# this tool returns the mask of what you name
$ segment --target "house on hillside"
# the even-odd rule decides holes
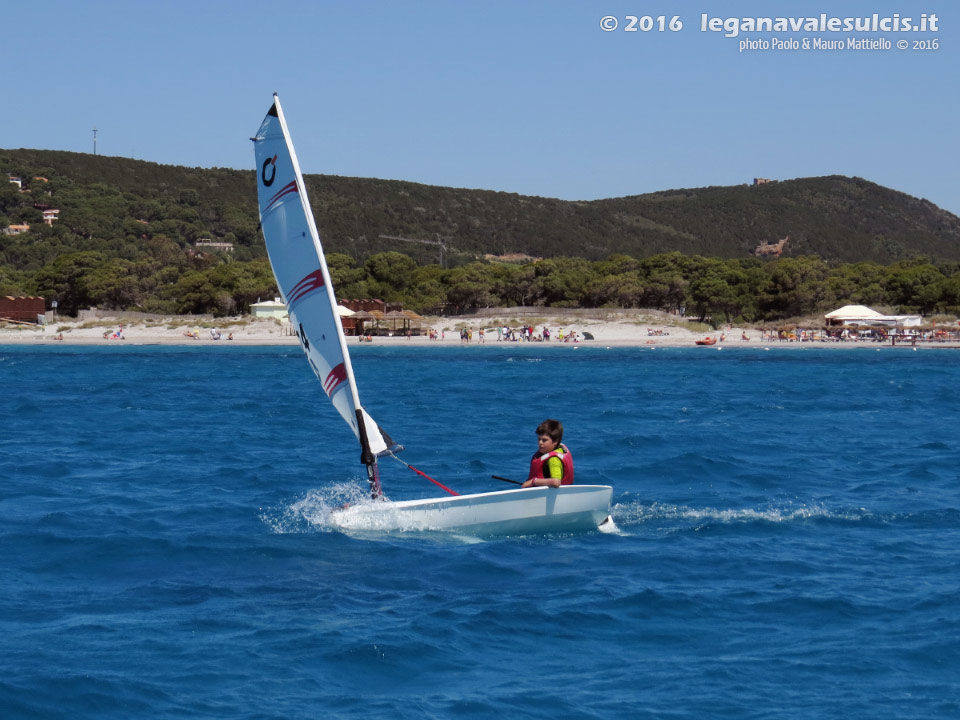
[[[233,252],[234,248],[234,244],[231,242],[219,242],[211,240],[199,240],[195,242],[195,248],[203,248],[215,251],[229,252]]]
[[[25,224],[13,224],[0,230],[0,234],[7,235],[17,235],[28,232],[31,229],[29,224],[23,223]]]
[[[43,221],[48,225],[52,226],[53,222],[59,219],[58,216],[61,210],[57,209],[47,209],[42,211],[43,215]]]
[[[789,241],[789,236],[781,239],[776,243],[768,243],[765,241],[761,241],[760,245],[757,246],[754,251],[755,256],[760,257],[774,256],[779,257],[781,256],[786,245]]]

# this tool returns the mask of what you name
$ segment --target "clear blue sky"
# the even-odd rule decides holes
[[[253,168],[250,137],[257,129],[274,91],[279,93],[305,172],[392,179],[573,199],[613,197],[673,188],[747,183],[757,176],[779,179],[835,174],[855,175],[931,201],[960,215],[958,132],[960,125],[960,10],[955,0],[730,2],[674,0],[456,0],[428,2],[177,0],[146,2],[132,0],[6,2],[0,14],[6,44],[0,146],[92,152],[92,127],[98,127],[98,152],[184,166]],[[744,33],[749,38],[887,38],[894,46],[886,52],[739,51],[740,39],[700,30],[702,13],[719,18],[751,16],[912,16],[936,13],[938,33]],[[624,32],[627,14],[680,16],[682,31]],[[938,50],[897,50],[897,40],[939,39]],[[602,32],[599,19],[609,14],[619,20],[617,31]]]

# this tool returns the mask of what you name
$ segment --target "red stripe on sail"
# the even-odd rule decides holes
[[[332,397],[334,392],[342,383],[346,381],[346,369],[344,363],[341,363],[331,370],[323,384],[324,389],[329,397]]]
[[[291,308],[302,299],[316,291],[321,289],[325,286],[322,270],[318,269],[305,277],[295,284],[289,293],[287,298],[289,307]]]
[[[264,208],[264,213],[270,211],[274,206],[278,204],[283,197],[292,193],[298,193],[298,190],[296,180],[293,180],[277,192],[270,200]]]

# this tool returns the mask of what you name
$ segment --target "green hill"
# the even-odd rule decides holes
[[[674,190],[584,203],[488,191],[438,187],[407,182],[314,175],[306,178],[339,297],[378,297],[421,312],[524,305],[563,307],[650,307],[715,319],[771,320],[801,315],[850,302],[896,307],[909,311],[960,313],[960,219],[929,203],[857,178],[823,177],[745,186]],[[30,226],[27,232],[0,235],[0,295],[41,295],[67,315],[89,306],[160,313],[208,313],[232,315],[277,292],[259,231],[253,171],[173,167],[135,160],[54,151],[0,150],[0,171],[18,178],[18,183],[0,181],[0,229]],[[782,257],[774,261],[753,257],[754,247],[788,237]],[[431,241],[439,234],[447,245],[447,268],[438,267],[437,246],[385,239],[382,235]],[[520,262],[488,262],[483,256],[513,256]],[[43,213],[56,210],[58,219],[46,225]]]
[[[916,255],[948,260],[960,260],[960,218],[927,202],[858,178],[836,176],[802,179],[758,185],[674,190],[606,200],[575,202],[498,192],[429,186],[410,182],[311,175],[306,180],[326,249],[359,258],[391,249],[410,255],[420,263],[436,262],[433,247],[379,239],[380,235],[433,239],[437,233],[450,245],[452,262],[458,265],[488,253],[496,255],[519,253],[540,257],[580,257],[596,261],[617,252],[639,258],[670,251],[722,258],[747,258],[758,244],[789,236],[785,256],[813,255],[844,262],[870,261],[885,264]],[[36,269],[63,252],[89,249],[132,260],[144,253],[144,242],[161,236],[185,248],[201,238],[235,243],[237,260],[263,256],[263,243],[258,233],[254,171],[175,167],[142,161],[69,152],[0,149],[0,171],[23,178],[30,193],[18,193],[15,184],[0,189],[0,225],[26,221],[36,228],[41,214],[34,204],[60,209],[60,219],[50,230],[35,229],[30,248],[11,248],[7,239],[0,248],[0,261],[19,269]]]

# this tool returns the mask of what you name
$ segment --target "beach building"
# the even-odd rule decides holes
[[[277,297],[272,300],[258,302],[251,304],[250,309],[251,314],[256,318],[272,318],[286,321],[289,319],[287,309],[281,298]]]
[[[3,295],[0,299],[0,320],[6,320],[20,322],[39,323],[41,318],[45,313],[45,301],[43,297],[24,296],[16,297]]]
[[[378,299],[365,299],[361,300],[340,300],[336,309],[345,335],[351,336],[363,334],[382,335],[407,334],[418,335],[422,333],[422,317],[411,311],[403,311],[401,303],[388,303]],[[263,301],[251,304],[250,311],[255,318],[270,318],[289,322],[288,310],[280,297],[270,301]]]
[[[824,315],[827,327],[864,326],[889,327],[919,327],[922,323],[922,317],[918,315],[885,315],[863,305],[847,305]]]
[[[380,299],[344,299],[339,301],[338,309],[341,319],[341,324],[346,335],[419,335],[423,333],[422,318],[418,313],[403,310],[402,303],[384,301]]]

